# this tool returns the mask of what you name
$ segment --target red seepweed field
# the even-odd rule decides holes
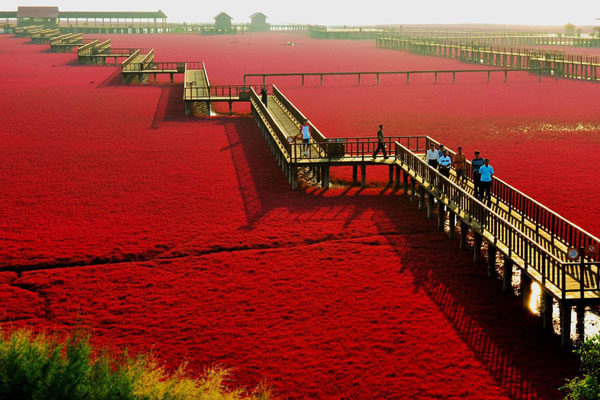
[[[96,345],[153,352],[172,367],[185,360],[195,372],[214,364],[234,368],[234,384],[250,387],[265,379],[281,399],[561,398],[557,388],[578,371],[573,355],[560,350],[557,339],[540,331],[538,320],[522,311],[521,300],[501,293],[498,283],[486,278],[484,267],[473,265],[470,254],[457,252],[458,244],[445,238],[406,198],[384,187],[388,170],[368,169],[370,189],[335,188],[328,191],[309,187],[292,193],[250,116],[200,118],[184,117],[181,84],[122,85],[118,67],[77,65],[74,54],[49,54],[46,47],[4,35],[0,37],[1,90],[0,183],[0,271],[2,327],[22,326],[64,332],[80,326],[89,329]],[[599,179],[588,159],[598,144],[597,84],[549,79],[518,72],[505,85],[500,75],[487,85],[485,75],[459,75],[455,84],[443,79],[434,86],[431,77],[416,77],[407,85],[402,78],[384,77],[379,85],[365,77],[359,86],[352,78],[327,77],[322,87],[316,78],[301,88],[299,78],[271,80],[329,137],[374,135],[379,122],[386,124],[386,135],[428,134],[453,148],[461,144],[470,155],[476,148],[490,158],[499,176],[597,235],[600,231],[594,205]],[[205,61],[211,83],[241,83],[243,73],[272,72],[479,68],[448,59],[425,57],[375,48],[375,41],[319,41],[305,36],[276,33],[210,37],[191,35],[110,35],[114,47],[155,47],[157,61]],[[333,169],[338,182],[348,179],[349,171]]]

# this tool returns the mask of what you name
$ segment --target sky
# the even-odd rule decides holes
[[[577,0],[573,2],[562,0],[415,0],[369,0],[365,1],[339,0],[146,0],[98,0],[94,1],[68,0],[0,0],[0,10],[15,11],[17,6],[57,6],[63,11],[154,11],[161,9],[168,17],[168,22],[211,22],[213,17],[223,10],[233,17],[234,23],[249,22],[249,16],[258,10],[268,16],[268,22],[274,24],[292,23],[307,24],[338,25],[411,24],[442,24],[465,23],[514,24],[527,25],[564,25],[570,22],[576,25],[600,25],[600,0]]]

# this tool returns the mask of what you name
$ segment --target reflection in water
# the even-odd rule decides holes
[[[541,298],[542,293],[541,286],[534,282],[532,282],[529,301],[528,302],[528,307],[532,313],[539,316],[541,312]]]
[[[584,314],[584,329],[585,339],[588,339],[596,335],[600,334],[600,315],[597,310],[589,307],[586,307]],[[541,309],[541,304],[542,290],[540,285],[536,282],[532,282],[531,287],[531,295],[528,304],[530,311],[535,315],[540,315]],[[553,329],[556,334],[560,334],[560,311],[558,306],[558,302],[554,299],[553,304]],[[578,336],[576,328],[577,321],[576,308],[573,306],[571,318],[571,340],[575,342],[582,340]]]

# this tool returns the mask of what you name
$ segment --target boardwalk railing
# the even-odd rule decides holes
[[[223,100],[230,100],[234,101],[236,100],[249,101],[251,96],[251,90],[252,88],[255,92],[261,88],[259,85],[214,85],[206,87],[192,85],[184,87],[184,98],[193,98],[196,100],[208,101]]]
[[[588,287],[583,288],[583,280],[580,286],[575,289],[567,289],[567,266],[561,261],[532,239],[486,205],[471,195],[462,187],[441,175],[438,170],[431,167],[422,158],[399,143],[396,143],[395,157],[414,174],[416,179],[430,192],[436,193],[437,197],[446,202],[450,207],[454,206],[458,210],[467,214],[472,223],[476,223],[485,237],[487,232],[494,245],[502,244],[506,246],[507,256],[516,257],[521,260],[522,268],[531,274],[530,268],[539,274],[539,282],[544,287],[551,283],[560,293],[560,298],[565,299],[568,292],[578,291],[593,292],[600,290],[598,279],[594,279]],[[597,276],[597,265],[593,263],[587,263],[584,268],[587,276]]]
[[[291,153],[293,162],[316,161],[338,162],[351,161],[356,161],[365,162],[374,161],[373,154],[378,146],[378,141],[376,137],[346,137],[342,138],[331,138],[323,140],[319,144],[322,151],[318,152],[304,152],[306,145],[302,143],[302,139],[291,139],[292,147]],[[384,142],[388,158],[395,158],[395,143],[401,143],[408,148],[416,152],[422,152],[427,151],[428,137],[424,136],[386,136]],[[381,157],[382,153],[380,150],[379,154]]]
[[[491,193],[497,197],[497,199],[505,203],[510,214],[513,210],[531,222],[538,233],[544,230],[550,235],[547,239],[542,235],[538,235],[539,240],[546,240],[552,244],[556,241],[563,243],[566,247],[581,248],[591,245],[595,246],[596,252],[593,254],[589,253],[587,259],[595,261],[600,260],[598,252],[600,248],[600,239],[588,232],[519,190],[515,188],[501,179],[494,176],[492,180]],[[469,160],[466,167],[467,178],[472,176],[472,168]],[[428,148],[431,143],[439,147],[439,142],[427,136],[428,144]],[[449,149],[447,149],[454,158],[456,153]]]
[[[446,70],[422,70],[400,71],[371,71],[349,72],[307,72],[285,73],[256,73],[244,74],[243,79],[245,85],[247,82],[247,78],[256,77],[262,77],[262,85],[266,85],[266,77],[290,77],[294,76],[301,77],[301,84],[305,85],[305,77],[310,76],[319,76],[321,86],[325,76],[357,76],[357,84],[360,84],[362,76],[376,76],[376,84],[379,84],[381,75],[406,75],[406,83],[410,83],[410,75],[425,74],[429,74],[434,76],[434,83],[438,83],[438,75],[451,75],[453,83],[456,78],[456,74],[471,73],[487,73],[487,79],[490,80],[490,74],[495,73],[503,73],[505,83],[508,78],[508,73],[528,71],[526,72],[538,72],[538,78],[541,79],[541,70],[533,68],[496,68],[492,69],[468,69]]]

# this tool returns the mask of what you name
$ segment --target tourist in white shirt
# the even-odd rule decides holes
[[[448,151],[444,150],[442,158],[441,156],[438,161],[439,165],[439,170],[441,174],[447,178],[449,178],[450,173],[450,169],[452,162],[451,158],[448,155]]]
[[[427,150],[426,157],[428,164],[434,168],[437,168],[438,164],[439,156],[439,152],[435,149],[435,145],[432,143],[429,150]]]

